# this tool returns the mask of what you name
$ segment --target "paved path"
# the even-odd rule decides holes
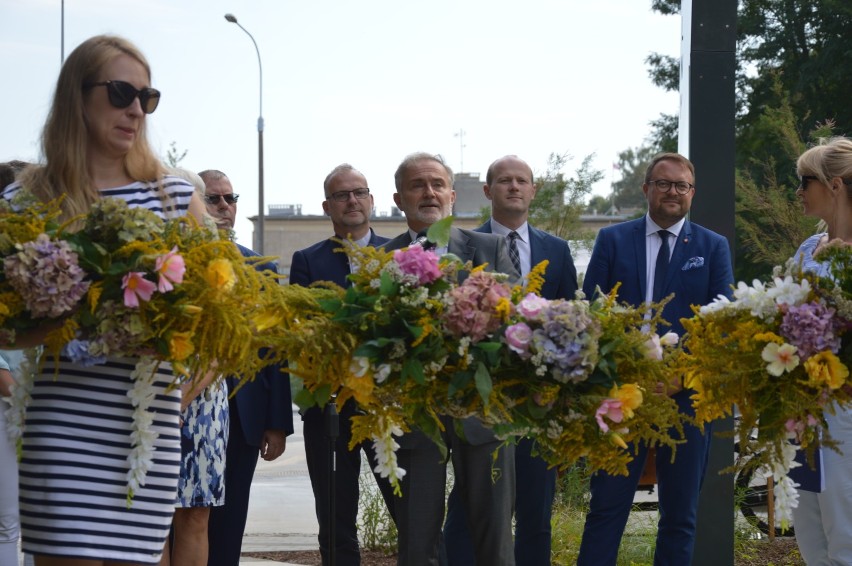
[[[286,450],[283,455],[273,462],[259,461],[252,486],[247,525],[242,548],[245,552],[318,549],[318,526],[305,456],[301,419],[294,406],[295,433],[287,438]],[[282,564],[244,558],[240,564]]]

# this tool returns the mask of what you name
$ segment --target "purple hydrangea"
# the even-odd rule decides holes
[[[538,360],[548,366],[554,379],[559,382],[563,383],[584,381],[595,367],[598,355],[598,339],[601,333],[599,325],[590,315],[586,307],[581,303],[569,301],[553,300],[529,322],[534,328],[530,349]]]
[[[65,241],[53,241],[45,234],[40,234],[36,240],[18,245],[19,253],[4,258],[4,273],[11,286],[19,293],[34,318],[57,318],[73,310],[88,290],[90,282],[85,281],[86,274],[78,263],[78,257]]]
[[[836,354],[839,349],[841,342],[838,333],[838,323],[834,308],[827,307],[820,302],[810,302],[797,306],[790,306],[784,315],[780,329],[781,335],[793,345],[797,347],[800,357],[805,359],[817,353],[828,350]]]

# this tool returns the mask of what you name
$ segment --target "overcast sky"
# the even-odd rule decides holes
[[[86,38],[103,32],[125,36],[139,46],[153,68],[152,86],[163,91],[159,108],[148,118],[152,144],[164,157],[172,140],[187,154],[181,165],[194,171],[215,167],[228,174],[240,196],[237,231],[240,242],[251,243],[251,223],[246,219],[257,214],[259,81],[257,56],[249,36],[223,16],[231,11],[256,40],[262,58],[266,204],[302,204],[303,214],[321,214],[322,180],[334,166],[347,161],[366,174],[379,211],[391,210],[394,170],[405,155],[418,150],[442,154],[456,171],[484,173],[491,161],[506,154],[517,154],[541,173],[551,152],[567,152],[575,157],[566,171],[570,173],[586,154],[596,153],[595,166],[605,171],[605,180],[595,187],[596,194],[607,194],[618,152],[642,143],[659,112],[676,113],[679,97],[651,85],[644,60],[652,51],[676,56],[680,49],[680,18],[651,13],[649,0],[524,0],[434,0],[428,3],[403,0],[251,0],[240,2],[216,0],[65,0],[65,55]],[[39,159],[39,137],[61,64],[61,0],[0,0],[0,159]],[[463,151],[456,132],[465,131]]]

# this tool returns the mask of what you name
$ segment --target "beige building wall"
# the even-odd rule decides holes
[[[326,216],[312,215],[304,216],[268,216],[264,219],[266,255],[275,258],[278,263],[280,273],[288,275],[293,253],[333,236],[331,220]],[[371,225],[376,233],[387,238],[393,238],[408,229],[404,216],[380,216],[371,219]],[[623,216],[587,215],[581,218],[586,227],[596,231],[605,226],[626,220]],[[454,225],[466,229],[476,228],[480,223],[478,218],[469,217],[465,218],[456,217]],[[249,218],[257,230],[257,216]]]

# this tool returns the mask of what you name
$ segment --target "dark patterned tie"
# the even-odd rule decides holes
[[[428,240],[425,229],[424,231],[419,232],[417,236],[414,241],[412,241],[411,245],[418,245],[425,251],[432,250],[436,247],[435,243]]]
[[[659,230],[658,234],[661,239],[661,245],[656,262],[653,293],[652,299],[655,303],[663,298],[663,290],[665,285],[666,277],[670,259],[669,232],[666,230]]]
[[[516,231],[512,231],[507,235],[508,245],[508,250],[509,256],[518,274],[522,274],[518,249],[517,245],[517,241],[520,237]]]

